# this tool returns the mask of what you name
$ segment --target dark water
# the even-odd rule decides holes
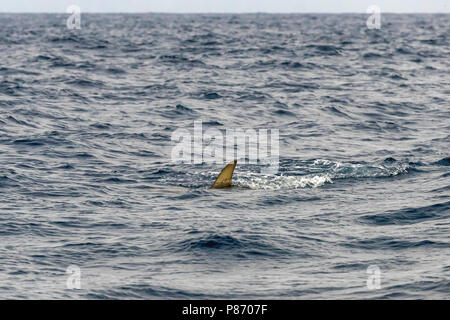
[[[450,98],[450,15],[382,15],[381,30],[369,30],[366,26],[367,15],[129,15],[82,15],[81,30],[66,29],[67,15],[0,15],[0,298],[8,298],[344,298],[450,298]],[[202,120],[205,128],[276,128],[280,130],[280,170],[276,176],[263,176],[257,166],[239,162],[234,175],[238,188],[223,190],[208,189],[221,167],[213,164],[175,164],[171,162],[171,135],[177,128],[192,128],[195,120]],[[68,290],[66,268],[73,264],[81,269],[81,290]],[[376,265],[381,273],[381,289],[369,290],[366,285],[368,266]]]

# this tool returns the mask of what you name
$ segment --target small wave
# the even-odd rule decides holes
[[[380,54],[372,52],[369,52],[362,55],[364,56],[361,56],[365,59],[376,59],[384,57]]]
[[[341,117],[349,119],[354,119],[351,117],[346,113],[340,110],[338,109],[340,108],[333,106],[328,107],[324,108],[325,111],[331,113],[340,117]]]
[[[210,100],[218,99],[222,97],[221,95],[215,92],[207,92],[209,93],[205,93],[203,96],[205,99]]]
[[[86,299],[99,299],[103,300],[108,299],[162,299],[190,299],[194,298],[203,299],[210,298],[211,294],[204,294],[193,291],[189,291],[173,288],[158,286],[154,286],[146,284],[137,284],[133,285],[121,286],[105,290],[93,290],[86,295]]]
[[[10,115],[11,116],[6,117],[5,119],[7,123],[12,123],[16,125],[25,126],[36,128],[37,127],[33,124],[29,122],[22,120]]]
[[[3,174],[0,174],[0,188],[15,186],[20,186],[20,183],[14,179],[13,179],[7,175]]]
[[[168,64],[181,64],[185,66],[183,67],[202,67],[206,64],[200,60],[196,59],[190,59],[185,57],[181,55],[173,55],[167,54],[169,55],[162,55],[158,57],[158,60],[163,63]]]
[[[178,104],[174,107],[170,106],[166,106],[161,112],[161,113],[164,117],[172,119],[172,118],[182,116],[190,117],[190,118],[198,114],[197,113],[196,111],[190,108],[180,104]]]
[[[371,239],[362,240],[341,244],[346,247],[361,249],[366,250],[402,250],[412,248],[424,247],[431,248],[446,248],[450,247],[450,244],[445,242],[438,242],[427,240],[414,241],[402,240],[397,239],[390,237],[380,237]]]
[[[13,68],[8,68],[2,67],[1,66],[0,71],[3,75],[14,75],[16,74],[21,75],[19,74],[28,75],[39,75],[40,73],[26,70]]]
[[[97,122],[95,123],[90,125],[90,127],[98,129],[100,129],[104,130],[109,129],[111,128],[111,124],[107,123],[101,123]]]
[[[23,86],[18,83],[6,80],[4,80],[0,82],[0,93],[12,96],[18,96],[20,91],[21,91],[25,88]]]
[[[284,116],[294,117],[297,116],[293,113],[289,111],[283,109],[279,109],[273,112],[275,115]]]
[[[250,235],[240,238],[229,235],[212,234],[208,234],[203,236],[185,240],[177,244],[178,250],[185,251],[190,251],[205,250],[209,252],[212,250],[219,252],[224,252],[236,255],[241,258],[258,256],[262,257],[280,256],[291,253],[288,250],[274,246],[268,243],[264,239],[259,236],[254,236]]]
[[[382,225],[401,224],[399,225],[408,224],[413,224],[432,219],[440,218],[441,216],[445,216],[450,210],[450,202],[444,202],[422,207],[411,207],[393,211],[388,211],[380,214],[372,215],[368,215],[364,216],[359,219],[361,222],[369,224]]]
[[[107,72],[113,74],[125,74],[126,72],[126,71],[120,68],[109,68],[105,70]]]
[[[223,126],[223,124],[221,122],[212,120],[212,121],[201,122],[203,123],[201,124],[205,127],[212,127]]]
[[[447,158],[444,158],[436,162],[435,163],[435,164],[443,166],[450,166],[450,157],[445,157]]]
[[[315,51],[316,54],[333,55],[341,55],[341,49],[334,46],[326,44],[314,44],[312,45],[308,45],[305,47],[315,49],[316,53]]]
[[[105,183],[117,184],[130,183],[136,183],[136,180],[120,178],[116,177],[110,177],[105,179],[99,180],[96,182]]]
[[[96,87],[100,87],[104,86],[104,83],[100,81],[91,80],[81,79],[77,79],[75,80],[71,80],[66,82],[67,84],[82,87],[92,87],[92,88]]]
[[[214,249],[229,248],[238,248],[243,246],[242,242],[235,238],[231,236],[212,235],[207,237],[199,239],[192,240],[188,240],[182,243],[182,246],[193,249],[198,248],[210,248]]]
[[[41,146],[46,144],[46,141],[42,139],[17,139],[13,141],[14,144],[19,145],[36,146]]]
[[[281,66],[286,68],[291,69],[305,68],[305,64],[303,64],[297,61],[285,61],[280,63]]]
[[[80,41],[80,39],[74,32],[73,34],[66,36],[67,35],[53,37],[49,40],[52,42],[64,42],[62,43],[71,42],[76,43]]]

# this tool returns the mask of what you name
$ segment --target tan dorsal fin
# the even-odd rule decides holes
[[[232,178],[233,173],[237,163],[237,160],[232,161],[234,162],[228,164],[224,167],[212,186],[212,188],[226,188],[231,186]]]

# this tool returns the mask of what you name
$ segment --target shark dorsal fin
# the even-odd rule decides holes
[[[231,186],[233,172],[237,163],[237,160],[232,161],[234,162],[228,164],[224,167],[212,186],[212,188],[226,188]]]

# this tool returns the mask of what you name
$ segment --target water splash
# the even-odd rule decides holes
[[[308,187],[315,188],[319,187],[327,183],[333,183],[333,182],[329,175],[300,176],[282,176],[258,176],[240,177],[235,180],[235,185],[252,189],[278,190],[281,189],[293,189],[304,188]]]
[[[324,159],[318,159],[294,165],[290,163],[287,168],[285,167],[286,172],[281,172],[280,175],[261,175],[252,172],[248,173],[240,173],[238,177],[234,179],[237,186],[253,189],[266,189],[270,190],[308,188],[317,188],[327,184],[331,184],[340,179],[367,178],[386,178],[408,173],[411,166],[409,163],[395,161],[384,161],[381,163],[368,164],[358,163],[346,163]]]

